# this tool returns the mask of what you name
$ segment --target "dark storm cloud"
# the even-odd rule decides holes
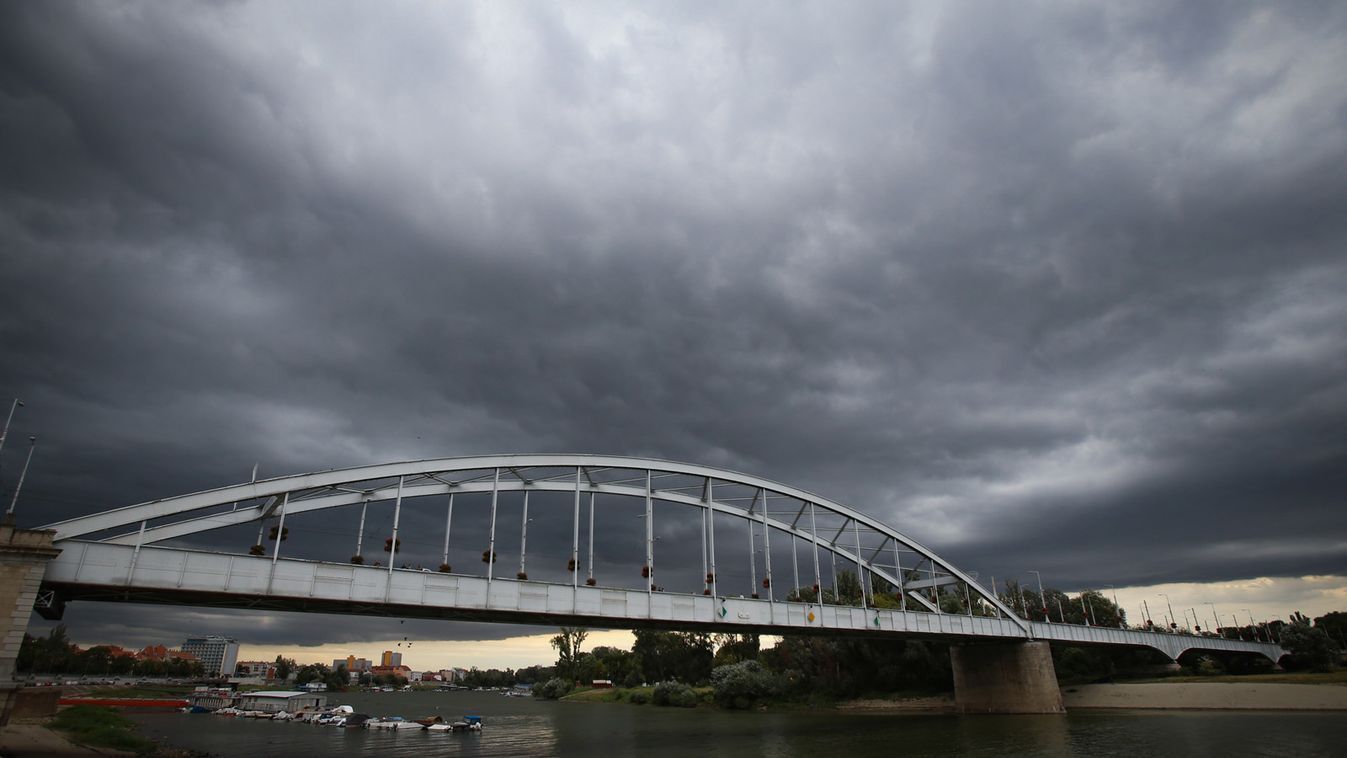
[[[26,433],[43,435],[19,515],[28,524],[239,481],[260,461],[263,476],[392,460],[503,451],[616,452],[710,463],[768,476],[861,507],[971,568],[1008,576],[1032,564],[1067,585],[1343,572],[1347,402],[1347,174],[1344,11],[1332,4],[1269,8],[1229,6],[801,6],[772,14],[754,5],[653,17],[618,7],[211,5],[195,7],[6,3],[0,28],[1,389],[26,400],[5,453],[4,486],[11,487]],[[302,640],[313,622],[288,617],[275,628]],[[538,549],[569,523],[540,524]],[[437,515],[412,513],[417,532],[433,530]],[[615,540],[640,545],[636,521]]]

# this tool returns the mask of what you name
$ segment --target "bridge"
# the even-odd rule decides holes
[[[734,633],[864,635],[953,641],[957,700],[964,711],[1061,711],[1046,643],[1156,649],[1175,661],[1188,650],[1264,656],[1275,662],[1285,653],[1277,644],[1026,620],[981,582],[906,535],[846,505],[784,484],[724,469],[652,459],[582,455],[503,455],[394,463],[266,479],[99,512],[42,527],[56,553],[47,559],[34,595],[39,613],[57,618],[68,601],[93,600],[613,628],[647,627]],[[595,570],[596,532],[602,555],[623,540],[636,560],[629,571],[605,564],[606,575]],[[330,555],[341,513],[355,527],[352,557]],[[284,544],[291,528],[324,533],[306,556]],[[529,574],[528,529],[541,520],[552,523],[540,546],[535,525],[533,576]],[[858,604],[837,602],[848,574],[859,587]],[[245,538],[248,551],[222,552],[220,539]],[[505,551],[519,559],[518,572],[502,571],[500,558]],[[504,534],[506,516],[520,533]],[[391,529],[373,526],[391,514]],[[481,561],[458,561],[465,550]]]

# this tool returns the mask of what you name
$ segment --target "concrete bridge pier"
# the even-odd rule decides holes
[[[51,545],[56,531],[19,529],[8,519],[0,525],[0,726],[8,722],[19,690],[14,680],[16,661],[42,579],[48,562],[60,554],[61,550]]]
[[[956,706],[961,714],[1047,714],[1066,713],[1057,682],[1049,644],[1041,641],[954,645],[950,651],[954,678]]]

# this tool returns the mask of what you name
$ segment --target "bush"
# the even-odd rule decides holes
[[[650,698],[646,692],[642,690],[637,690],[630,693],[629,698],[629,702],[636,705],[643,705],[649,702]]]
[[[559,699],[569,693],[573,687],[572,683],[568,680],[557,678],[552,678],[541,685],[533,689],[536,696],[551,700]]]
[[[689,707],[695,707],[699,699],[697,693],[688,685],[677,682],[661,682],[653,689],[652,702],[658,706]]]
[[[712,671],[711,678],[715,700],[721,707],[740,709],[750,708],[759,700],[774,697],[780,692],[780,684],[777,677],[767,670],[757,660],[748,660],[737,663],[718,667]]]

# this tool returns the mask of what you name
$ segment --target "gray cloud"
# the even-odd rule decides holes
[[[1343,305],[1347,132],[1342,9],[1334,5],[1145,7],[813,6],[768,14],[749,6],[651,15],[621,7],[402,6],[217,4],[192,7],[42,3],[0,9],[0,286],[1,390],[26,399],[3,463],[8,489],[27,433],[43,435],[19,515],[28,524],[239,481],[260,460],[263,476],[390,460],[502,451],[583,451],[642,454],[728,466],[804,487],[875,514],[970,568],[1006,576],[1034,566],[1064,585],[1341,572],[1345,459],[1347,307]]]

